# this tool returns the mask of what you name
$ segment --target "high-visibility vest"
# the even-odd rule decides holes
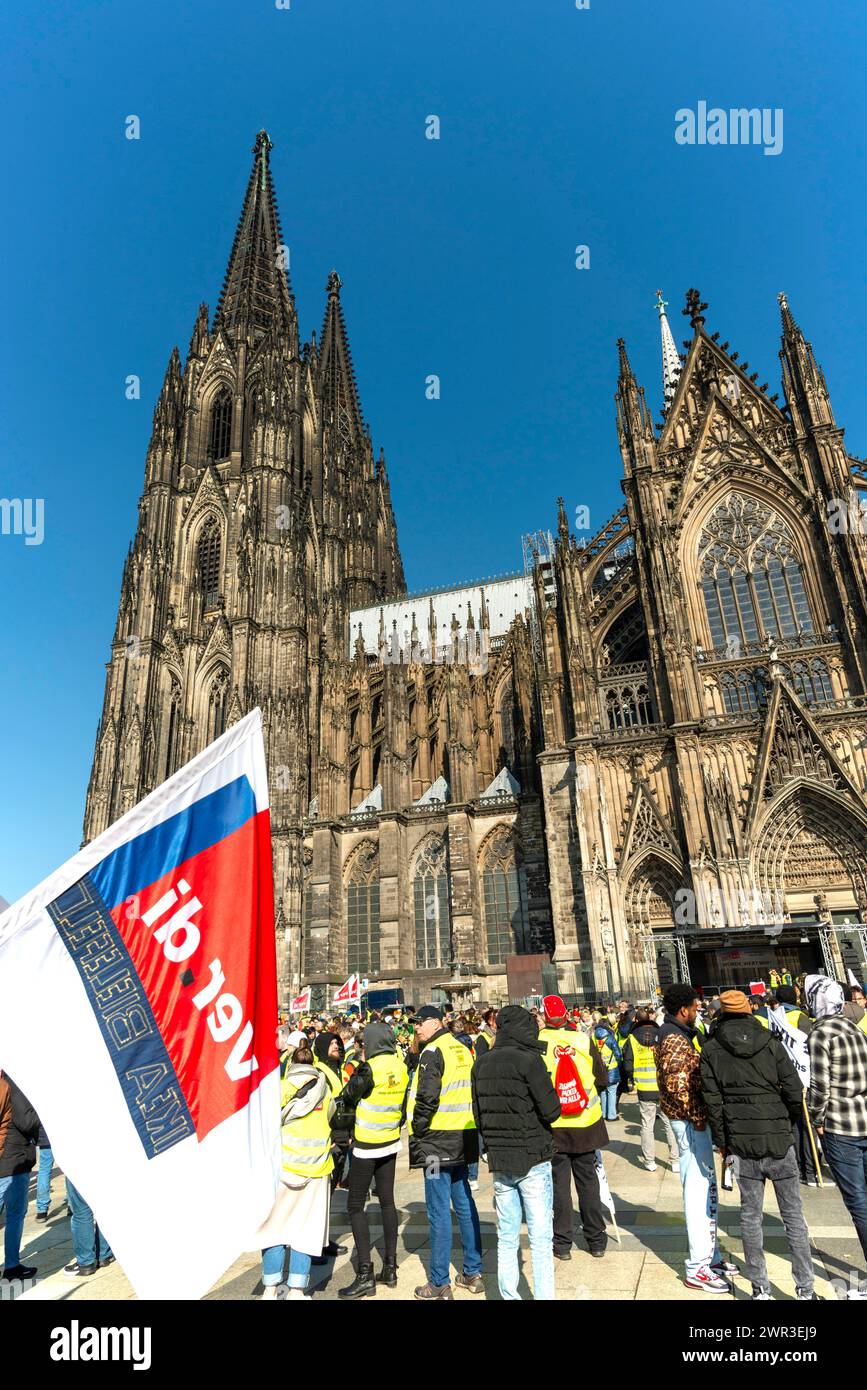
[[[604,1037],[600,1038],[594,1035],[594,1040],[599,1051],[606,1068],[610,1071],[618,1067],[618,1063],[616,1055],[613,1049]]]
[[[867,1012],[866,1012],[859,1021],[857,1025],[859,1028],[867,1034]]]
[[[631,1045],[633,1056],[633,1074],[636,1091],[657,1091],[658,1087],[654,1047],[639,1044],[632,1034],[627,1040],[627,1046]]]
[[[757,1012],[752,1015],[761,1025],[767,1029],[770,1027],[768,1019],[766,1016]]]
[[[334,1164],[331,1150],[332,1140],[329,1116],[329,1097],[325,1096],[318,1106],[302,1118],[289,1120],[282,1124],[282,1167],[285,1172],[313,1179],[333,1172]],[[292,1082],[284,1081],[282,1092],[282,1103],[284,1107],[298,1089]]]
[[[443,1056],[444,1068],[439,1102],[430,1124],[431,1130],[444,1131],[458,1131],[476,1128],[472,1109],[471,1086],[471,1077],[473,1058],[469,1050],[450,1033],[427,1042],[421,1053],[429,1046],[439,1050]],[[413,1073],[409,1096],[407,1115],[411,1126],[414,1113],[420,1070],[421,1058]]]
[[[539,1041],[545,1044],[544,1062],[554,1085],[558,1060],[558,1049],[568,1049],[574,1057],[575,1062],[583,1088],[588,1098],[588,1105],[580,1115],[562,1116],[553,1123],[554,1128],[586,1128],[601,1118],[601,1103],[594,1080],[589,1037],[578,1030],[543,1028],[539,1034]]]
[[[342,1075],[338,1076],[329,1065],[325,1064],[316,1057],[314,1064],[326,1077],[333,1096],[339,1095],[343,1088],[344,1082]]]
[[[409,1083],[409,1075],[403,1059],[397,1054],[376,1055],[367,1063],[373,1074],[374,1083],[372,1092],[358,1103],[353,1138],[365,1144],[389,1143],[399,1139],[403,1102]]]

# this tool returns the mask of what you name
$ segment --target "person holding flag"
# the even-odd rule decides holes
[[[781,984],[776,991],[776,1004],[771,1004],[761,1022],[775,1032],[786,1048],[805,1090],[809,1085],[809,1061],[807,1040],[813,1024],[808,1014],[798,1006],[795,986]],[[818,1187],[822,1182],[818,1148],[804,1098],[797,1126],[796,1149],[801,1181],[811,1187]]]
[[[546,996],[543,1001],[545,1025],[539,1033],[539,1042],[544,1045],[544,1061],[561,1105],[561,1116],[552,1125],[554,1142],[553,1175],[554,1194],[553,1247],[555,1258],[570,1261],[574,1235],[574,1214],[572,1202],[572,1179],[577,1189],[581,1223],[588,1249],[595,1258],[603,1258],[607,1245],[607,1232],[596,1167],[596,1151],[608,1145],[608,1132],[602,1116],[601,1093],[608,1085],[608,1069],[596,1045],[588,1035],[572,1023],[563,1000],[558,996]]]

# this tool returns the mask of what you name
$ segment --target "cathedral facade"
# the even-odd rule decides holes
[[[201,305],[185,360],[173,350],[156,407],[135,534],[126,563],[84,818],[89,841],[251,708],[262,708],[269,769],[281,1004],[308,983],[322,1004],[351,972],[418,1003],[430,998],[500,1002],[527,993],[531,960],[546,983],[584,1000],[642,992],[676,977],[722,986],[767,974],[769,964],[840,970],[867,958],[867,545],[860,526],[863,465],[846,452],[823,375],[782,296],[782,404],[707,326],[697,291],[686,296],[691,335],[678,355],[660,296],[665,409],[654,426],[621,341],[617,412],[625,504],[592,541],[578,540],[560,503],[556,537],[538,535],[514,574],[472,585],[407,595],[385,459],[375,452],[359,403],[336,271],[328,279],[322,335],[301,343],[272,182],[268,134],[261,132],[222,292],[213,319]]]

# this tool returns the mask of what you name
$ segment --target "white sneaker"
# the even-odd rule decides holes
[[[478,1180],[473,1180],[469,1182],[469,1187],[472,1192],[478,1191],[480,1185]]]
[[[657,1166],[655,1162],[648,1163],[647,1161],[642,1159],[642,1165],[646,1171],[651,1172],[657,1171]]]
[[[278,1292],[280,1285],[265,1285],[262,1295],[260,1297],[262,1301],[271,1301],[276,1300],[281,1296]]]
[[[719,1277],[707,1266],[699,1268],[693,1275],[687,1275],[685,1282],[687,1287],[695,1288],[714,1293],[730,1293],[730,1285],[726,1280]]]
[[[289,1288],[285,1296],[288,1301],[310,1300],[312,1295],[303,1289],[297,1288]]]
[[[751,1301],[773,1301],[772,1296],[769,1291],[762,1290],[757,1293],[753,1293],[751,1296]]]
[[[846,1300],[862,1301],[867,1300],[867,1287],[854,1289],[849,1289],[846,1294]]]

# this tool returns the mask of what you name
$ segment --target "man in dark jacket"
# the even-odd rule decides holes
[[[714,1143],[725,1154],[735,1155],[735,1171],[741,1195],[741,1224],[747,1277],[751,1280],[754,1300],[765,1300],[771,1297],[763,1245],[762,1216],[765,1181],[772,1182],[789,1243],[798,1299],[816,1298],[809,1240],[801,1202],[798,1165],[794,1145],[794,1129],[802,1109],[803,1090],[797,1074],[780,1040],[752,1016],[748,997],[740,991],[733,990],[721,994],[722,1011],[702,1049],[700,1063],[701,1082]]]
[[[410,1167],[424,1169],[425,1200],[430,1232],[431,1257],[429,1282],[415,1289],[415,1297],[424,1300],[453,1299],[450,1272],[452,1241],[451,1207],[457,1215],[463,1252],[463,1270],[455,1279],[456,1287],[477,1295],[483,1292],[480,1220],[469,1185],[468,1164],[478,1161],[479,1146],[472,1106],[471,1086],[472,1054],[443,1025],[442,1011],[434,1005],[424,1005],[411,1019],[420,1050],[419,1061],[412,1075],[407,1109]]]
[[[497,1045],[478,1059],[472,1073],[472,1103],[476,1125],[486,1149],[493,1177],[498,1239],[498,1285],[503,1300],[520,1300],[518,1255],[523,1208],[529,1234],[535,1300],[555,1299],[553,1247],[553,1184],[551,1162],[555,1151],[551,1126],[560,1118],[561,1106],[542,1057],[545,1050],[530,1012],[519,1006],[506,1006],[497,1016]]]
[[[4,1278],[16,1280],[32,1279],[37,1273],[36,1268],[22,1265],[20,1259],[20,1247],[29,1196],[29,1175],[36,1162],[37,1144],[40,1128],[39,1118],[27,1099],[8,1074],[4,1074],[3,1079],[8,1085],[9,1093],[6,1106],[5,1136],[0,1154],[0,1209],[6,1208]]]

